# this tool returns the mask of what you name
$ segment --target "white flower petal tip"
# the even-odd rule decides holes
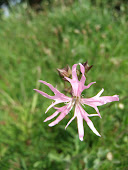
[[[101,95],[104,91],[104,88],[101,89]]]
[[[81,66],[84,67],[84,66],[80,63],[77,64]]]
[[[79,137],[80,141],[83,141],[83,137]]]
[[[51,123],[47,126],[51,127],[54,126],[54,125],[55,124]]]
[[[92,83],[92,84],[90,82],[91,85],[97,83],[95,82],[97,81],[93,82]]]
[[[98,132],[97,134],[95,133],[97,136],[101,137],[101,136]]]
[[[98,116],[102,119],[101,115]]]
[[[104,88],[102,88],[100,92],[96,95],[96,97],[100,97],[103,92],[104,92]]]
[[[92,122],[88,122],[90,123],[87,123],[90,128],[96,135],[101,137],[101,136],[97,130],[95,128]]]
[[[49,109],[47,108],[45,112],[45,115],[47,113]]]

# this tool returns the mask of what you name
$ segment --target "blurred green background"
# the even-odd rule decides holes
[[[25,1],[10,8],[10,12],[7,18],[3,13],[3,9],[0,10],[0,170],[80,170],[106,169],[120,170],[124,170],[128,169],[128,103],[128,10],[128,3],[124,0],[121,1],[117,0],[112,1],[108,0],[100,1],[102,0],[61,0],[45,1],[40,4],[41,9],[39,10],[29,6]],[[56,68],[64,68],[67,64],[71,66],[76,63],[85,62],[87,59],[90,65],[94,65],[88,74],[86,84],[94,81],[98,82],[83,93],[84,97],[91,97],[97,94],[103,87],[105,90],[103,95],[113,95],[118,94],[120,98],[120,102],[115,102],[99,107],[102,118],[96,117],[91,118],[96,128],[102,136],[101,138],[97,137],[89,128],[84,121],[85,134],[83,143],[79,140],[76,120],[74,120],[66,131],[64,128],[73,113],[70,114],[58,124],[52,128],[48,126],[48,123],[43,123],[43,120],[54,112],[54,109],[50,109],[46,115],[45,112],[46,108],[51,104],[50,100],[45,98],[33,91],[34,88],[38,88],[52,95],[50,90],[42,84],[38,83],[39,79],[46,81],[57,87],[62,93],[64,87],[62,82],[58,75]],[[91,107],[86,107],[87,113],[96,113]]]

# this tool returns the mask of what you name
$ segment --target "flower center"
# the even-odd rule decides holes
[[[74,105],[76,105],[80,103],[81,98],[77,96],[73,96],[72,100],[69,102],[69,104],[70,105],[67,107],[72,109]]]
[[[74,96],[72,102],[73,104],[77,104],[81,102],[80,101],[81,98],[77,96]]]

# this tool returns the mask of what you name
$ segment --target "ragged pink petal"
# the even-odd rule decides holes
[[[52,104],[46,109],[45,113],[46,113],[53,107],[57,104],[59,103],[56,102],[52,102]]]
[[[72,70],[72,79],[71,79],[67,77],[64,78],[66,79],[70,82],[72,87],[74,97],[75,96],[80,96],[83,90],[87,89],[93,84],[97,82],[93,82],[86,86],[84,85],[85,83],[86,78],[84,74],[85,73],[85,69],[83,65],[79,63],[80,67],[80,70],[82,74],[81,77],[80,81],[79,81],[77,76],[76,71],[77,64],[73,65]]]
[[[58,115],[58,114],[66,109],[67,109],[68,106],[66,105],[67,106],[58,107],[54,107],[55,110],[56,108],[56,112],[54,112],[51,116],[47,117],[44,121],[45,122],[52,119],[53,118]],[[46,111],[47,111],[47,110],[46,109]],[[46,112],[45,111],[45,113],[46,113]]]
[[[83,65],[80,63],[79,62],[81,72],[82,74],[79,84],[80,82],[81,86],[85,86],[84,85],[86,78],[84,74],[85,73],[85,69]]]
[[[92,82],[90,83],[86,86],[84,86],[83,90],[86,89],[90,88],[91,85],[97,82]]]
[[[91,120],[88,118],[87,113],[79,104],[79,110],[81,114],[81,115],[87,123],[90,128],[96,135],[100,136],[100,135],[96,129],[95,128]]]
[[[81,104],[89,105],[90,106],[94,108],[98,114],[101,119],[101,116],[97,107],[98,106],[104,105],[105,104],[109,102],[115,101],[119,101],[119,99],[118,95],[110,96],[104,96],[100,97],[100,96],[104,90],[103,88],[97,95],[91,98],[85,98],[81,99]]]
[[[51,84],[41,80],[38,81],[44,84],[50,88],[54,93],[54,95],[55,93],[58,98],[60,97],[61,98],[65,98],[63,99],[69,100],[69,97],[64,95],[64,94],[59,91],[51,85]]]
[[[58,115],[59,113],[59,111],[55,111],[53,114],[45,119],[44,122],[46,122],[52,119]]]
[[[86,78],[84,74],[85,73],[85,69],[83,65],[79,63],[80,67],[80,70],[82,74],[80,81],[78,79],[76,71],[77,64],[73,65],[72,70],[72,79],[71,79],[67,77],[64,78],[67,79],[71,84],[73,92],[73,96],[80,96],[83,90],[89,88],[92,84],[96,83],[94,82],[91,83],[87,86],[84,85]]]
[[[59,123],[69,112],[70,112],[71,108],[70,106],[69,108],[67,104],[64,108],[64,109],[58,111],[61,111],[60,115],[56,118],[56,120],[49,124],[50,127],[55,125]]]
[[[84,74],[85,70],[84,66],[82,64],[78,64],[80,65],[80,70],[82,74],[81,77],[80,81],[78,81],[78,85],[77,96],[80,96],[82,92],[83,91],[85,86],[84,85],[86,78]]]
[[[85,74],[85,67],[81,63],[78,64],[80,65],[80,70],[83,76]],[[85,77],[85,76],[84,76]],[[86,79],[86,78],[85,79]]]
[[[37,89],[32,89],[34,90],[41,94],[43,96],[50,99],[53,99],[53,96],[51,96],[42,91],[41,91]]]
[[[73,96],[79,96],[77,95],[79,87],[79,82],[76,71],[76,68],[78,64],[74,64],[72,67],[72,79],[71,79],[67,77],[64,78],[69,81],[72,87],[73,92]]]
[[[57,93],[61,93],[55,88],[51,85],[51,84],[41,80],[38,81],[44,84],[50,88],[55,94]]]
[[[80,104],[77,105],[77,106],[83,118],[85,115],[88,119],[88,115],[90,115],[84,110]],[[87,120],[86,119],[86,121],[87,121]]]
[[[76,68],[78,64],[74,64],[72,67],[72,79],[78,80],[77,73],[76,72]]]
[[[44,84],[50,88],[54,93],[56,95],[53,96],[48,95],[48,98],[50,96],[52,100],[53,98],[54,100],[57,99],[63,100],[64,102],[68,102],[70,99],[70,97],[66,96],[62,93],[60,92],[49,83],[48,83],[44,81],[40,80],[40,82]],[[40,91],[39,93],[41,94],[42,92],[42,96],[44,92]],[[35,90],[38,92],[38,91],[36,88]],[[46,93],[45,92],[45,94],[46,94]],[[44,95],[44,97],[45,97],[45,96]]]
[[[79,85],[79,83],[77,79],[71,79],[67,77],[64,78],[69,81],[72,87],[73,92],[73,96],[77,96]]]
[[[51,127],[59,123],[68,113],[69,112],[62,112],[57,118],[57,119],[48,125]]]
[[[84,104],[88,105],[92,107],[100,106],[113,101],[119,101],[119,99],[118,95],[113,95],[115,96],[105,96],[99,97],[95,96],[91,98],[85,98],[81,99],[81,103]]]
[[[107,103],[115,101],[119,101],[119,96],[117,95],[113,95],[115,96],[104,96],[100,97],[100,103],[101,101],[100,107],[102,104],[102,103],[106,104]]]
[[[82,142],[83,141],[84,131],[83,122],[83,118],[81,114],[81,112],[78,104],[77,106],[76,104],[75,109],[75,114],[77,118],[77,123],[79,138]]]
[[[82,74],[81,78],[79,82],[79,86],[77,96],[80,96],[83,90],[90,88],[91,85],[97,82],[92,82],[86,86],[84,85],[85,83],[86,78],[84,74],[85,73],[85,69],[83,65],[80,63],[79,62],[80,68],[80,70]]]
[[[54,93],[56,95],[52,96],[51,96],[42,91],[35,89],[33,89],[45,97],[51,99],[55,100],[55,102],[50,105],[47,109],[45,113],[51,108],[57,104],[65,102],[68,102],[72,100],[73,99],[69,97],[64,95],[65,94],[61,93],[55,88],[50,84],[44,81],[40,80],[40,82],[44,84],[50,88]]]
[[[56,108],[54,106],[60,103],[63,103],[63,101],[57,100],[51,104],[46,110],[45,113],[47,113],[52,107]]]
[[[78,115],[77,118],[77,122],[78,130],[79,138],[82,142],[83,141],[84,131],[83,123],[83,119],[82,116]]]

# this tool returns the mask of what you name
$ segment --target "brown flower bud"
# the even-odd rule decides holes
[[[67,65],[68,66],[62,69],[57,69],[58,72],[61,78],[62,76],[63,80],[67,80],[63,77],[71,77],[72,73],[72,72],[69,66]]]
[[[89,66],[88,63],[88,61],[86,61],[86,62],[82,64],[85,68],[85,73],[87,73],[93,66],[94,65]]]

